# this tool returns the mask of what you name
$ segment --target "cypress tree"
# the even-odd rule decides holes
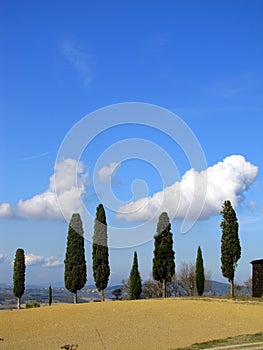
[[[20,309],[21,305],[21,298],[24,293],[25,289],[25,271],[26,267],[25,262],[25,257],[24,250],[20,248],[16,250],[16,253],[14,262],[13,283],[13,292],[14,294],[17,298],[17,308]]]
[[[164,212],[160,215],[157,227],[157,231],[154,237],[155,239],[154,245],[153,272],[153,278],[158,281],[162,283],[162,297],[166,298],[166,288],[167,282],[171,282],[172,278],[175,273],[175,264],[174,260],[175,254],[173,248],[173,235],[171,231],[171,225],[169,221],[169,218],[166,212]]]
[[[241,248],[238,233],[239,226],[236,214],[229,200],[226,200],[223,205],[221,212],[223,219],[220,225],[222,230],[221,245],[221,268],[223,276],[227,278],[230,283],[230,293],[233,298],[234,296],[234,277],[237,263],[241,256]]]
[[[52,288],[50,284],[48,291],[48,303],[50,307],[52,303]]]
[[[109,278],[110,272],[109,259],[109,255],[107,241],[107,227],[106,216],[104,208],[102,204],[99,204],[96,211],[96,216],[94,224],[93,247],[92,257],[93,261],[93,274],[95,283],[97,288],[100,293],[101,297],[101,301],[104,301],[104,291],[107,286]]]
[[[200,246],[198,248],[196,261],[195,280],[195,284],[198,295],[200,296],[203,294],[204,290],[205,278],[204,273],[204,269],[202,253]]]
[[[135,250],[134,254],[133,265],[131,270],[129,279],[130,291],[129,293],[132,299],[137,299],[140,297],[142,290],[142,286],[140,274],[138,268],[138,264],[137,253]]]
[[[87,279],[86,266],[85,255],[83,231],[82,223],[80,215],[78,213],[74,213],[69,224],[68,232],[66,253],[64,262],[65,266],[64,277],[65,286],[70,292],[74,293],[74,303],[77,303],[77,291],[84,287]]]

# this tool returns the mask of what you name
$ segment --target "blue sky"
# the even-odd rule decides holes
[[[262,1],[186,1],[100,2],[2,1],[0,11],[1,39],[0,74],[1,154],[0,227],[2,238],[0,248],[0,283],[12,283],[12,263],[16,249],[23,246],[28,257],[27,284],[63,284],[63,267],[68,221],[71,211],[80,209],[90,217],[85,222],[88,283],[92,283],[90,239],[92,235],[95,210],[100,201],[104,202],[109,226],[111,274],[110,284],[118,283],[130,273],[133,253],[137,249],[142,278],[146,279],[151,271],[153,240],[156,224],[155,216],[164,208],[170,213],[178,205],[172,224],[177,270],[182,261],[194,261],[198,244],[202,247],[206,268],[211,271],[213,279],[224,281],[220,269],[220,202],[228,196],[234,203],[239,221],[242,255],[236,275],[239,284],[249,277],[251,271],[250,260],[263,257],[263,215],[262,138],[263,44]],[[191,180],[207,178],[207,195],[203,214],[197,217],[191,230],[181,234],[183,220],[191,190]],[[158,127],[153,128],[151,118],[143,125],[138,122],[139,115],[126,117],[133,107],[124,104],[123,117],[116,117],[107,106],[127,102],[142,103],[142,118],[151,104],[156,106]],[[178,138],[166,134],[164,130],[174,132],[174,122],[182,119],[187,126],[182,135],[190,128],[198,141],[195,149],[188,134],[183,148]],[[65,136],[71,137],[75,126],[80,125],[81,135],[77,134],[68,149],[62,147]],[[58,195],[63,203],[62,211],[66,218],[61,216],[56,203],[53,182],[55,178],[60,189]],[[197,216],[201,193],[197,193],[193,206],[192,216]],[[169,197],[162,207],[156,204],[163,193]],[[82,139],[84,143],[81,153],[76,146]],[[119,215],[126,209],[131,215]],[[180,195],[181,203],[174,201]],[[200,159],[202,150],[205,162]],[[94,139],[86,140],[93,133]],[[105,125],[112,126],[105,131]]]

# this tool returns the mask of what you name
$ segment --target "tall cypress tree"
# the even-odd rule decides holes
[[[130,273],[129,282],[130,288],[130,292],[129,292],[132,299],[137,299],[140,297],[142,290],[142,286],[140,274],[138,268],[138,262],[137,253],[135,250],[134,254],[133,265]]]
[[[50,307],[52,304],[52,289],[51,284],[48,289],[48,303]]]
[[[109,255],[107,241],[107,227],[106,216],[104,208],[102,204],[99,204],[96,211],[96,216],[94,224],[93,247],[92,257],[93,261],[93,274],[96,286],[101,295],[101,301],[104,301],[104,291],[107,286],[109,278],[110,272],[109,259]]]
[[[200,246],[198,248],[196,261],[195,280],[195,284],[198,295],[200,296],[203,294],[204,290],[205,278],[204,273],[204,269],[202,253]]]
[[[175,264],[174,260],[175,254],[173,248],[173,235],[171,231],[171,225],[167,213],[163,212],[160,216],[157,226],[157,231],[154,237],[155,239],[154,245],[155,247],[154,251],[153,266],[153,278],[158,281],[162,283],[162,297],[166,297],[166,288],[167,282],[171,282],[172,278],[175,273]]]
[[[236,214],[229,200],[226,200],[223,205],[221,213],[223,217],[223,219],[220,225],[222,230],[221,245],[221,268],[223,276],[227,278],[230,283],[230,293],[233,298],[234,296],[234,277],[237,263],[241,256],[241,248],[238,233],[239,226]]]
[[[25,257],[24,250],[20,248],[16,250],[16,253],[14,262],[13,283],[13,292],[14,294],[17,298],[17,308],[20,309],[21,305],[21,298],[24,293],[25,289],[25,271],[26,267],[25,262]]]
[[[87,279],[86,266],[85,255],[83,231],[82,223],[80,215],[78,213],[74,213],[69,224],[68,232],[66,253],[64,262],[65,264],[64,278],[65,286],[70,292],[74,293],[74,303],[77,303],[77,291],[84,287]]]

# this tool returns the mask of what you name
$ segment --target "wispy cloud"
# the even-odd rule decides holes
[[[74,41],[65,40],[62,44],[62,52],[66,59],[77,72],[82,79],[83,79],[86,86],[89,85],[92,79],[91,64],[91,58],[92,56],[87,52],[87,48],[82,46],[80,46],[73,42]]]
[[[3,253],[0,253],[0,263],[3,263],[6,259],[7,258],[7,254]]]
[[[44,263],[43,266],[46,267],[58,267],[63,265],[63,262],[58,259],[54,256],[49,256],[51,257],[46,258]]]
[[[51,154],[51,152],[42,152],[44,153],[36,154],[34,155],[21,158],[20,157],[20,161],[26,161],[38,159],[45,157]]]
[[[217,98],[221,99],[225,99],[234,98],[237,96],[241,96],[248,93],[250,91],[255,87],[256,76],[252,72],[246,71],[241,74],[218,79],[217,81],[211,79],[209,86],[208,85],[209,90],[207,92]]]
[[[248,205],[250,209],[252,209],[256,207],[257,203],[258,202],[251,200],[253,201],[250,201]]]
[[[112,177],[116,171],[120,166],[121,164],[116,162],[112,162],[107,166],[105,166],[101,168],[98,172],[99,177],[100,181],[106,183],[110,183],[112,178]]]
[[[152,52],[156,50],[159,50],[167,46],[168,46],[170,40],[169,39],[167,34],[165,33],[157,33],[155,36],[151,37],[147,44],[147,48],[150,50],[152,50]]]

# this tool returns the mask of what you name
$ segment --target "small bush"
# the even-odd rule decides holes
[[[40,307],[40,304],[37,302],[32,302],[30,303],[26,303],[26,309],[35,308]]]
[[[72,350],[76,350],[78,348],[78,344],[71,344],[73,345],[68,344],[60,347],[62,348],[60,349]]]

